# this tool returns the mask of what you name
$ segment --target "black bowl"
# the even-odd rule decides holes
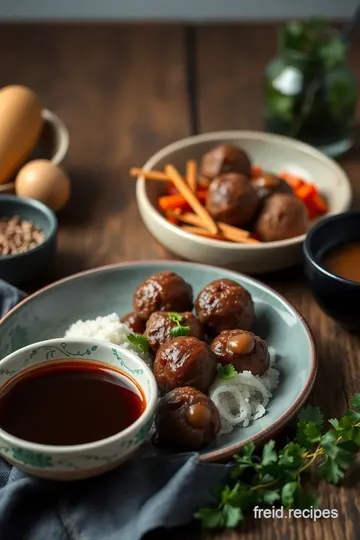
[[[360,283],[335,275],[324,268],[322,261],[325,253],[330,249],[340,244],[348,242],[360,242],[360,211],[351,211],[322,219],[308,233],[304,243],[305,269],[314,297],[322,309],[348,331],[360,334]]]
[[[22,219],[30,221],[39,227],[45,234],[45,241],[36,247],[26,252],[22,253],[4,256],[0,255],[0,278],[12,284],[17,285],[28,283],[40,277],[48,271],[53,264],[55,260],[57,237],[57,220],[55,214],[46,206],[42,203],[36,200],[9,195],[0,195],[0,218],[18,216]]]

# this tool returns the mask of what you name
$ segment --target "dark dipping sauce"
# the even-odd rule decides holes
[[[358,282],[360,282],[360,242],[349,242],[347,243],[343,243],[331,248],[327,251],[325,253],[322,259],[322,263],[325,268],[332,273],[344,278]]]
[[[79,445],[104,439],[120,432],[135,422],[141,415],[145,408],[145,400],[140,390],[135,383],[123,373],[102,364],[73,360],[75,361],[53,362],[24,372],[6,386],[0,395],[0,427],[10,434],[27,441],[48,445]]]

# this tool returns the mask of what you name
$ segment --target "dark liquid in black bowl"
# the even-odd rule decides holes
[[[360,242],[349,242],[345,243],[342,243],[333,247],[326,251],[322,259],[322,262],[325,268],[332,273],[344,278],[358,282],[360,282]]]
[[[124,374],[102,364],[86,362],[78,360],[59,362],[53,362],[25,371],[6,386],[0,395],[0,427],[7,432],[26,441],[51,445],[76,445],[97,441],[119,433],[136,421],[144,411],[145,401],[140,390],[133,381]]]

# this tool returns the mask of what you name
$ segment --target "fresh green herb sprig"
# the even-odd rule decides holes
[[[149,352],[150,348],[149,342],[148,341],[146,337],[140,334],[139,334],[132,333],[127,336],[127,340],[135,346],[142,352],[145,353]]]
[[[173,338],[181,336],[188,336],[190,333],[190,326],[181,324],[183,321],[184,317],[178,313],[174,312],[169,312],[168,316],[171,321],[176,323],[175,327],[171,328],[170,333],[172,337]]]
[[[218,369],[218,377],[224,380],[229,380],[235,378],[238,374],[237,370],[235,368],[232,364],[229,364],[225,365],[221,365]]]
[[[279,502],[286,508],[317,508],[321,500],[315,493],[304,490],[301,484],[304,473],[315,463],[317,463],[317,471],[322,479],[332,484],[338,484],[343,478],[347,469],[353,464],[360,445],[360,394],[355,394],[352,399],[353,409],[349,409],[342,418],[328,420],[333,428],[324,433],[323,416],[319,408],[310,406],[303,408],[297,416],[295,439],[281,449],[276,449],[274,440],[270,440],[263,448],[260,459],[254,454],[255,446],[252,442],[246,444],[239,453],[234,456],[235,463],[229,483],[222,488],[218,505],[213,508],[201,508],[195,515],[205,528],[213,529],[226,527],[231,528],[236,527],[244,518],[245,512],[256,505],[272,505]]]

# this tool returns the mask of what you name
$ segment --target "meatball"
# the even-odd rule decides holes
[[[232,225],[241,227],[247,225],[254,217],[258,208],[259,200],[256,190],[249,179],[243,175],[236,173],[227,173],[213,179],[208,189],[206,200],[206,208],[214,219]]]
[[[249,157],[242,149],[232,145],[219,145],[203,155],[201,166],[201,174],[211,179],[224,173],[231,172],[236,172],[249,177],[251,176],[251,163]]]
[[[232,364],[238,372],[249,371],[254,375],[263,375],[269,367],[270,361],[267,344],[264,340],[252,333],[237,329],[225,330],[211,342],[211,348],[217,359],[217,361],[223,364]]]
[[[121,317],[121,322],[127,324],[128,327],[135,333],[139,334],[143,334],[145,330],[145,328],[146,322],[142,319],[140,317],[136,312],[131,312]]]
[[[159,402],[155,416],[155,425],[157,432],[159,443],[179,450],[199,450],[215,439],[220,429],[220,418],[218,410],[210,398],[201,392],[189,386],[174,389],[165,395]]]
[[[215,336],[224,330],[238,328],[245,330],[250,330],[255,319],[254,306],[250,293],[243,287],[234,281],[227,279],[220,279],[212,282],[203,288],[199,294],[195,302],[195,307],[197,315],[206,332],[211,336]]]
[[[207,344],[194,337],[181,336],[173,339],[160,347],[156,355],[154,363],[154,374],[159,387],[162,391],[166,392],[181,386],[192,386],[205,393],[215,379],[217,372],[217,362],[215,357]]]
[[[189,331],[187,335],[195,337],[201,340],[203,339],[203,332],[199,321],[193,313],[189,312],[180,313],[164,312],[153,312],[146,324],[145,334],[152,349],[156,353],[160,346],[177,336],[172,334],[172,330],[178,327],[178,325],[173,316],[178,316],[182,319],[180,321],[181,326],[189,326]]]
[[[305,206],[302,201],[291,195],[278,193],[271,196],[266,200],[263,208],[255,224],[255,232],[262,241],[273,241],[287,239],[295,237],[304,234],[307,230],[309,222],[307,211]]]
[[[169,271],[163,271],[148,277],[135,291],[133,299],[133,305],[134,309],[142,319],[147,320],[154,311],[173,311],[178,312],[191,311],[193,306],[192,299],[193,298],[192,287],[179,276],[173,272]]]
[[[255,188],[257,192],[259,199],[264,200],[270,196],[276,193],[286,193],[290,195],[294,194],[293,190],[287,182],[280,178],[272,174],[265,174],[260,177],[252,181],[252,184]]]

